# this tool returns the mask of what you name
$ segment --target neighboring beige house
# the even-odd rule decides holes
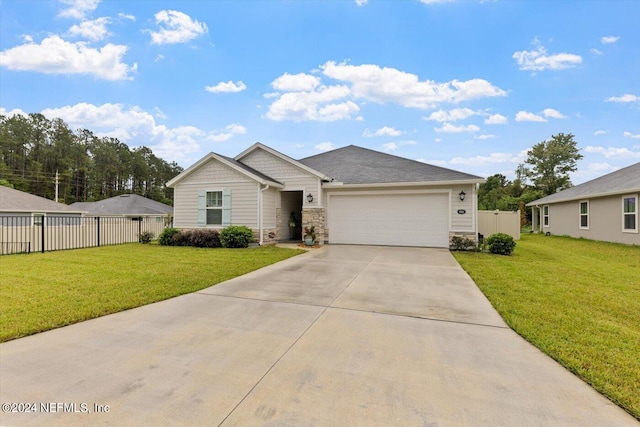
[[[448,247],[452,235],[459,235],[477,239],[477,187],[483,178],[351,145],[299,160],[295,160],[261,143],[257,143],[233,158],[211,152],[169,182],[168,186],[174,188],[174,226],[182,229],[205,228],[222,228],[229,225],[245,225],[253,229],[259,244],[301,239],[301,228],[314,226],[318,243],[329,243]],[[302,227],[294,230],[289,227],[289,220],[293,215]]]
[[[640,162],[625,168],[526,204],[533,207],[533,229],[545,233],[629,244],[640,244],[639,221],[640,171]]]

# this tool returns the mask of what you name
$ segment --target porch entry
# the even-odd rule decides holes
[[[281,199],[281,210],[280,215],[282,216],[278,224],[281,224],[282,228],[278,234],[280,237],[281,241],[302,241],[302,217],[303,195],[303,191],[283,191],[280,193]]]

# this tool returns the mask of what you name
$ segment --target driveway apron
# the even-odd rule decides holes
[[[639,426],[636,420],[510,330],[446,249],[329,245],[195,293],[5,343],[0,345],[0,402],[17,404],[0,413],[0,425],[122,425],[323,426],[512,426]]]

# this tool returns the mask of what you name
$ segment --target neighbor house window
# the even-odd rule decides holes
[[[543,226],[545,227],[549,227],[549,207],[550,206],[546,205],[544,206],[543,207]]]
[[[223,202],[222,191],[215,191],[211,192],[206,192],[206,225],[222,225],[222,216]]]
[[[580,201],[579,205],[580,213],[580,223],[579,228],[582,229],[589,229],[589,202],[587,201]]]
[[[637,196],[624,196],[622,200],[623,202],[623,232],[638,232],[638,201]]]

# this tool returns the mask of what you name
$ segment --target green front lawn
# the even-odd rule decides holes
[[[474,280],[512,329],[640,420],[640,247],[553,236],[523,235],[511,257],[478,253],[455,252],[454,256]]]
[[[203,249],[187,247],[167,247],[155,245],[130,244],[114,246],[24,255],[0,256],[0,342],[5,341],[181,295],[202,289],[298,254],[305,251],[280,248],[272,246],[244,249]]]

